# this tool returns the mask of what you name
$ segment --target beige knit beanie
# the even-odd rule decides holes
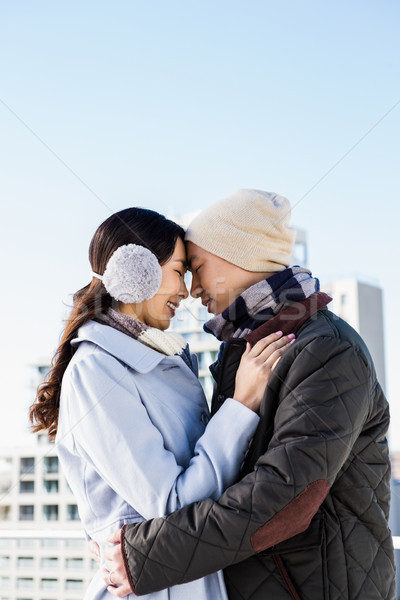
[[[291,213],[290,203],[287,199],[276,194],[258,190],[240,189],[231,196],[215,203],[201,212],[190,224],[187,230],[185,239],[239,267],[252,272],[277,272],[290,265],[295,235],[295,231],[288,226]]]

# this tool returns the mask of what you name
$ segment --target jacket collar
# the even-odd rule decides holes
[[[318,292],[313,294],[304,300],[293,304],[289,307],[283,310],[271,319],[265,322],[252,332],[244,337],[253,346],[256,342],[272,333],[281,330],[285,336],[291,333],[296,333],[307,320],[332,301],[331,297],[323,292]]]
[[[111,327],[94,321],[89,321],[78,330],[78,337],[72,340],[71,344],[75,346],[83,342],[87,341],[95,344],[116,358],[122,361],[130,367],[141,373],[148,373],[158,365],[161,361],[167,357],[161,353],[148,347],[142,343]]]

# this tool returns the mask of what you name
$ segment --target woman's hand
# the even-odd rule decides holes
[[[115,545],[106,548],[105,553],[106,562],[105,563],[105,568],[103,568],[103,577],[106,584],[108,592],[113,596],[121,598],[133,593],[125,568],[121,547],[121,530],[118,530],[108,538],[108,542]]]
[[[282,332],[278,331],[260,340],[251,348],[249,342],[242,357],[236,374],[235,387],[233,398],[242,403],[255,412],[259,411],[260,405],[270,376],[280,358],[295,340],[295,335],[291,334],[282,337]]]

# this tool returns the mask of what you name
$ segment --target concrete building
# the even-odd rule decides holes
[[[36,443],[25,447],[15,447],[2,452],[0,460],[0,600],[81,600],[97,566],[90,559],[75,500],[65,478],[61,472],[54,445],[47,441],[47,436],[36,437]]]
[[[350,324],[361,336],[369,349],[375,365],[378,380],[385,391],[385,355],[384,340],[383,307],[382,288],[361,282],[354,278],[349,278],[335,281],[322,287],[333,299],[329,306],[331,310]]]

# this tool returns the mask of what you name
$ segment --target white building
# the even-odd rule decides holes
[[[0,460],[0,600],[81,600],[85,589],[97,568],[89,557],[88,547],[82,529],[75,500],[60,469],[54,445],[47,441],[47,436],[38,436],[35,444],[3,451]]]
[[[361,282],[354,278],[338,280],[324,286],[324,290],[334,299],[327,307],[346,321],[360,334],[367,346],[373,359],[378,380],[385,391],[385,357],[383,325],[383,301],[381,288]]]

